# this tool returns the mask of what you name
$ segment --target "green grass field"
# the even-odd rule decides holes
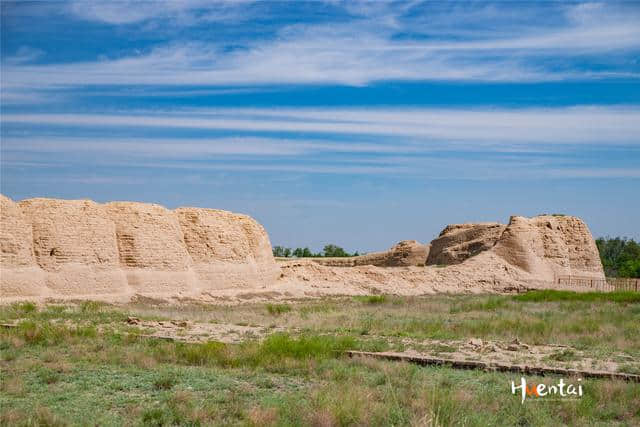
[[[52,304],[41,307],[26,303],[0,307],[0,322],[19,324],[14,328],[3,328],[0,333],[0,424],[5,425],[402,425],[640,425],[640,384],[609,380],[583,379],[585,395],[577,400],[543,400],[521,402],[510,390],[510,382],[520,378],[515,374],[416,366],[404,363],[344,357],[343,350],[402,350],[407,340],[472,338],[510,340],[516,337],[529,344],[563,343],[594,357],[623,357],[640,360],[640,301],[637,293],[581,294],[547,291],[511,296],[434,296],[413,298],[382,296],[295,301],[275,304],[159,306],[137,304],[114,306],[96,303]],[[263,340],[248,339],[238,344],[180,342],[141,337],[142,328],[126,324],[128,315],[150,320],[179,319],[216,324],[259,325],[268,330],[277,327],[289,332],[268,333]],[[557,382],[557,377],[528,377],[529,382]],[[558,363],[576,357],[570,350],[557,354]]]

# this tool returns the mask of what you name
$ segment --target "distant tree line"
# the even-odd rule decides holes
[[[596,241],[602,263],[605,271],[605,275],[609,277],[621,277],[640,278],[640,244],[631,239],[622,238],[618,237],[614,238],[606,237],[608,238],[598,238]]]
[[[278,246],[273,246],[273,255],[276,257],[295,257],[299,258],[310,257],[343,257],[358,256],[359,254],[357,251],[353,253],[349,253],[339,246],[333,244],[325,245],[322,252],[314,253],[307,247],[303,248],[295,248],[295,249]]]

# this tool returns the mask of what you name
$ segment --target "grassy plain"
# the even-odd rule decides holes
[[[523,404],[510,391],[510,381],[520,379],[516,374],[456,370],[444,367],[420,367],[403,363],[346,358],[343,350],[403,350],[407,340],[448,339],[520,340],[531,344],[562,343],[594,357],[640,359],[640,295],[632,293],[580,294],[557,292],[537,292],[513,296],[446,296],[412,297],[378,296],[295,301],[273,304],[245,304],[237,306],[129,304],[121,307],[95,303],[33,305],[28,303],[0,306],[0,322],[19,325],[0,330],[0,424],[5,425],[336,425],[581,425],[640,425],[640,384],[609,380],[584,380],[585,396],[576,400],[529,400]],[[264,327],[266,339],[249,338],[238,344],[167,341],[142,337],[143,329],[125,322],[129,316],[152,320],[178,320]],[[570,350],[558,354],[558,361],[569,360],[576,356]],[[556,382],[558,378],[527,378],[533,382]],[[289,332],[268,333],[277,327]],[[429,350],[446,353],[447,347]]]

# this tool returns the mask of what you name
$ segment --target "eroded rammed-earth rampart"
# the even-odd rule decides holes
[[[427,246],[415,241],[403,241],[388,250],[351,258],[307,260],[275,261],[268,236],[263,227],[250,217],[221,210],[194,208],[167,209],[159,205],[130,202],[97,203],[89,200],[30,199],[16,202],[0,195],[0,296],[3,300],[22,299],[73,298],[127,300],[136,295],[158,298],[227,298],[260,293],[273,296],[298,297],[345,294],[388,293],[411,295],[439,292],[499,292],[530,287],[553,287],[557,277],[570,275],[598,279],[604,278],[596,246],[586,224],[578,218],[566,216],[511,217],[509,224],[490,223],[449,225]]]
[[[2,225],[0,235],[2,297],[49,297],[145,294],[162,296],[175,295],[194,295],[224,289],[272,285],[278,274],[267,234],[262,226],[248,216],[214,209],[182,208],[172,211],[158,205],[127,202],[100,204],[87,200],[30,199],[16,203],[0,195]]]

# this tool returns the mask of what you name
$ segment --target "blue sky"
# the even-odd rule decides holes
[[[84,1],[2,2],[1,192],[15,199],[40,196],[157,202],[170,207],[192,205],[249,213],[265,225],[275,245],[320,247],[333,242],[351,250],[369,251],[385,248],[402,239],[432,240],[447,223],[508,220],[511,214],[567,213],[584,217],[595,235],[639,237],[640,131],[640,2],[359,2],[145,1],[95,2]]]

